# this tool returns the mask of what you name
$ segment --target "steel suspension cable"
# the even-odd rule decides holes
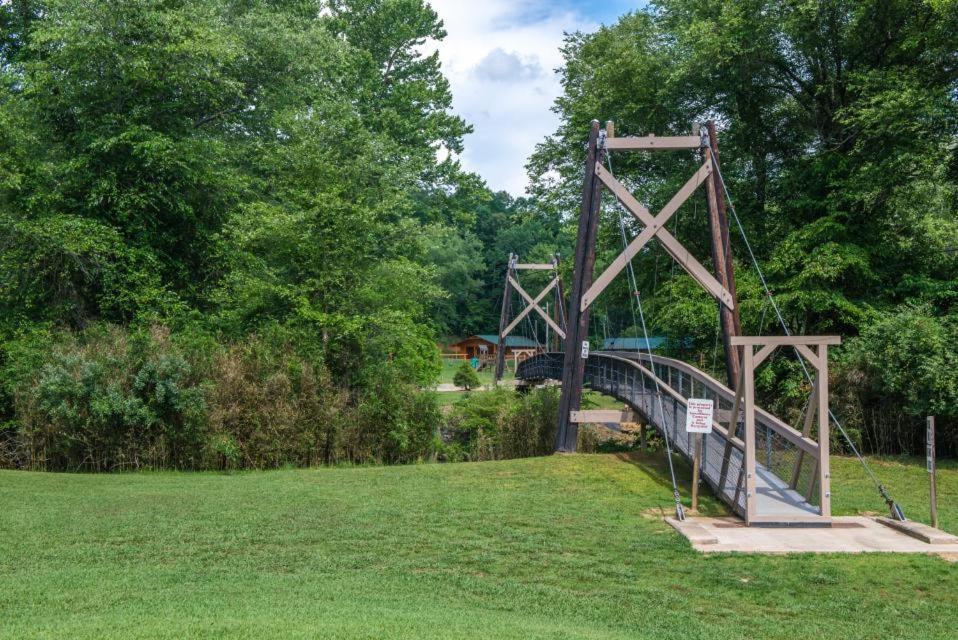
[[[766,279],[749,241],[717,162],[712,155],[712,165],[721,184],[738,229],[768,299],[786,336],[793,336],[790,331],[767,283]],[[891,497],[882,483],[871,469],[830,407],[828,413],[831,420],[838,428],[854,454],[876,487],[879,493],[884,500],[894,518],[901,520],[906,519],[901,508]],[[795,354],[809,384],[813,384],[811,376],[796,347]]]

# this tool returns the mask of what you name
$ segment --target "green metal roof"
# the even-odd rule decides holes
[[[536,348],[540,346],[533,340],[520,336],[507,336],[505,339],[505,346],[508,348]],[[469,337],[472,338],[479,338],[495,345],[499,345],[499,337],[495,334],[478,334]]]

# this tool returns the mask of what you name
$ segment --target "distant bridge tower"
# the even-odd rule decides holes
[[[560,339],[566,339],[566,320],[560,275],[558,271],[559,265],[559,257],[556,253],[549,263],[519,263],[517,255],[510,253],[506,271],[498,337],[499,341],[496,360],[495,379],[497,383],[503,377],[505,365],[506,338],[531,311],[536,311]],[[533,298],[524,290],[519,281],[518,272],[530,270],[551,271],[553,276],[547,285]],[[525,301],[526,305],[510,322],[511,308],[511,301],[513,290]],[[554,292],[553,318],[541,308],[540,304],[550,292]]]

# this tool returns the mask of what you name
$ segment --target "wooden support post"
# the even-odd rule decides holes
[[[644,454],[647,450],[647,430],[645,422],[641,422],[640,425],[640,449]]]
[[[568,326],[565,315],[562,311],[564,304],[564,296],[561,278],[559,275],[559,254],[554,255],[555,272],[557,277],[557,283],[555,289],[555,297],[553,311],[553,319],[564,331],[568,332]],[[561,340],[558,332],[553,332],[553,339],[552,350],[556,352],[561,351]]]
[[[588,340],[589,310],[581,310],[581,299],[584,292],[591,286],[595,261],[595,248],[601,198],[601,183],[596,179],[595,168],[597,161],[602,163],[604,151],[598,147],[600,126],[598,120],[593,120],[589,137],[585,165],[582,198],[573,268],[572,288],[568,306],[568,328],[566,340],[556,442],[556,451],[576,451],[578,430],[577,425],[570,421],[570,412],[580,408],[585,362],[581,355],[583,351],[583,342]]]
[[[803,437],[808,438],[811,436],[812,428],[817,409],[817,384],[815,384],[811,391],[805,413],[802,433]],[[797,487],[800,477],[805,453],[804,449],[799,449],[797,454],[792,476],[789,486],[793,489]]]
[[[735,387],[735,395],[729,421],[725,448],[724,448],[722,465],[720,473],[719,488],[720,493],[724,491],[727,479],[728,470],[733,446],[732,441],[737,435],[738,425],[738,418],[741,406],[741,402],[743,390],[743,378],[744,372],[740,372],[740,376]],[[737,352],[739,347],[730,347]]]
[[[927,470],[929,474],[930,484],[930,510],[931,526],[935,528],[939,527],[937,504],[936,458],[935,445],[935,416],[927,416],[926,443],[926,456]]]
[[[694,433],[694,445],[692,479],[691,510],[696,513],[698,509],[698,500],[699,482],[702,448],[702,433]]]
[[[719,172],[713,170],[706,183],[706,192],[708,207],[713,263],[717,280],[730,295],[735,304],[730,308],[720,303],[718,306],[725,354],[727,379],[730,386],[740,379],[739,373],[741,366],[737,349],[731,348],[730,338],[741,334],[740,321],[731,249],[729,241],[728,222],[724,193]],[[707,126],[709,145],[703,152],[707,163],[719,167],[719,160],[716,129],[713,121],[708,121]]]
[[[830,482],[830,467],[829,452],[830,446],[828,401],[829,397],[827,359],[827,343],[818,345],[818,357],[816,381],[816,385],[818,408],[818,434],[819,456],[818,466],[820,497],[820,514],[824,517],[830,517],[831,513]]]
[[[744,382],[743,389],[743,401],[745,412],[744,436],[745,450],[743,469],[745,474],[746,510],[745,519],[747,525],[752,523],[757,513],[756,473],[755,452],[755,422],[753,345],[745,345],[743,351]]]
[[[516,257],[511,252],[508,259],[505,280],[499,327],[499,344],[497,345],[496,364],[494,375],[494,381],[497,385],[504,373],[505,361],[505,351],[506,327],[510,316],[511,298],[511,273]]]

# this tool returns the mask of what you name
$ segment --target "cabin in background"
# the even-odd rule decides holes
[[[494,359],[497,354],[499,346],[499,337],[495,334],[477,334],[466,338],[450,345],[453,350],[467,360],[476,357],[483,361]],[[541,347],[531,339],[519,336],[506,336],[505,341],[505,358],[515,358],[521,360],[542,351]]]

